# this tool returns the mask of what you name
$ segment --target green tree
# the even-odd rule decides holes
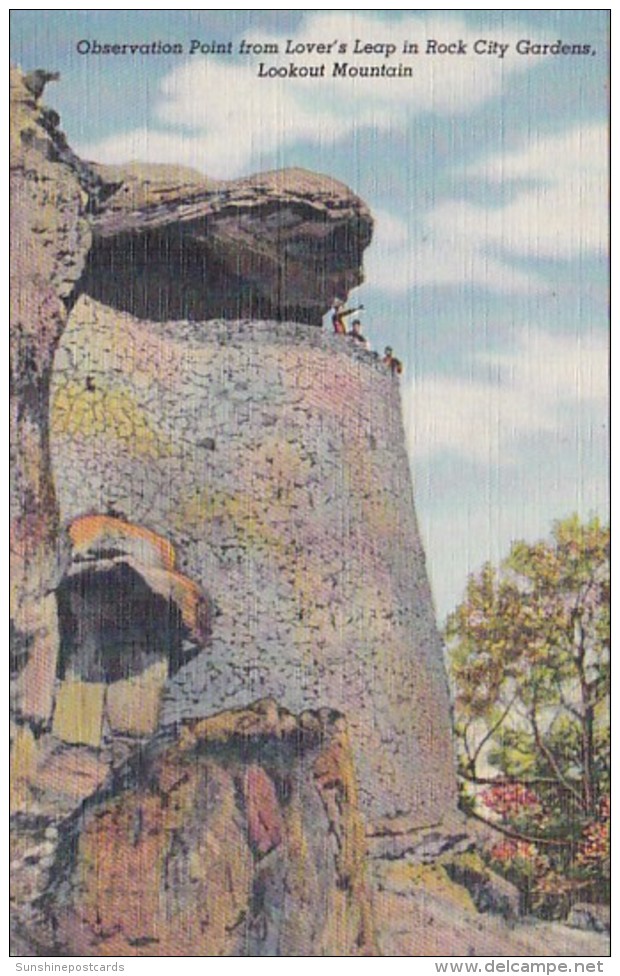
[[[499,569],[487,564],[468,581],[465,598],[448,619],[446,630],[464,804],[473,815],[488,821],[505,836],[494,855],[526,889],[548,903],[551,896],[575,892],[603,898],[608,876],[609,762],[609,529],[594,518],[584,525],[574,516],[554,524],[550,539],[532,544],[516,541]]]

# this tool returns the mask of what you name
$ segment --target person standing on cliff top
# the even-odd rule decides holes
[[[344,303],[340,298],[335,298],[333,304],[332,323],[336,334],[346,335],[347,331],[344,319],[350,315],[360,310],[364,309],[364,305],[349,309],[344,308]]]
[[[368,349],[369,347],[369,343],[365,336],[361,332],[361,323],[359,319],[355,319],[352,323],[351,331],[346,334],[353,340],[362,345],[363,348]]]
[[[402,362],[397,358],[393,354],[392,348],[388,346],[385,349],[384,356],[382,360],[383,363],[390,368],[392,375],[396,374],[400,375],[403,371]]]

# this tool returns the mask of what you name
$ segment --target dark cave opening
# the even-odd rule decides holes
[[[328,219],[310,207],[275,201],[258,209],[227,208],[215,216],[164,222],[159,227],[154,219],[144,227],[122,226],[111,232],[95,234],[79,289],[103,304],[152,322],[228,320],[289,320],[319,326],[334,294],[345,293],[358,282],[364,248],[370,239],[370,228],[360,219],[331,225]]]
[[[153,591],[141,575],[124,561],[107,568],[86,568],[63,579],[57,591],[60,643],[58,678],[63,679],[70,674],[85,681],[110,683],[137,675],[158,661],[167,661],[169,674],[174,673],[187,659],[186,649],[189,633],[176,603]]]
[[[81,283],[81,290],[101,303],[149,321],[205,321],[218,318],[235,319],[247,317],[260,317],[270,311],[268,303],[249,280],[233,275],[225,268],[212,247],[205,240],[195,241],[189,235],[176,233],[168,227],[139,234],[124,233],[94,240]]]

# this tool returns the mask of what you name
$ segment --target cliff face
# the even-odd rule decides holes
[[[93,240],[82,288],[101,302],[145,319],[160,321],[188,319],[203,321],[216,318],[287,319],[319,325],[334,296],[344,296],[362,281],[362,255],[371,238],[372,220],[366,205],[344,185],[332,179],[300,169],[288,169],[221,184],[175,168],[134,166],[129,168],[98,167],[97,172],[102,181],[101,205],[93,221]]]
[[[244,705],[268,694],[292,710],[332,706],[348,716],[363,808],[377,827],[399,829],[437,822],[455,803],[447,690],[414,508],[402,426],[398,380],[372,355],[345,339],[306,326],[265,322],[147,323],[84,298],[77,304],[57,356],[52,415],[55,472],[64,519],[109,506],[127,519],[150,527],[173,542],[182,571],[210,594],[218,610],[211,644],[171,683],[165,704],[164,723]]]
[[[53,591],[64,571],[68,546],[63,547],[49,455],[49,388],[54,352],[63,330],[91,240],[90,226],[86,218],[88,170],[74,158],[57,129],[54,114],[42,108],[18,71],[11,70],[10,186],[11,194],[10,368],[11,390],[11,614],[14,629],[13,656],[20,667],[26,666],[19,688],[19,708],[36,721],[48,721],[52,706],[51,688],[58,649],[57,621]]]

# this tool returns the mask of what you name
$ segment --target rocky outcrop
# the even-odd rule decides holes
[[[328,177],[299,169],[282,170],[219,184],[190,171],[166,167],[98,167],[102,183],[101,204],[93,221],[93,241],[82,289],[102,303],[151,321],[188,320],[203,321],[216,318],[293,320],[318,325],[335,296],[343,297],[362,281],[362,255],[372,236],[372,219],[366,205],[344,185]]]
[[[330,706],[347,715],[364,812],[373,828],[397,832],[440,822],[456,805],[456,780],[453,762],[447,685],[415,511],[403,430],[399,383],[378,357],[328,330],[277,322],[147,322],[81,297],[57,354],[52,414],[54,465],[64,518],[69,522],[85,510],[114,511],[127,521],[148,527],[174,544],[181,571],[211,595],[218,609],[210,644],[169,683],[163,715],[165,723],[248,705],[267,694],[294,712]]]
[[[100,747],[104,734],[148,735],[154,733],[160,720],[162,694],[166,680],[203,647],[210,637],[212,610],[208,596],[194,582],[176,569],[176,552],[169,542],[152,531],[111,516],[84,516],[71,523],[72,561],[56,592],[59,615],[60,647],[52,731],[63,741]]]
[[[567,919],[567,925],[577,929],[599,933],[609,934],[611,928],[610,905],[596,904],[581,902],[575,904],[571,909]]]
[[[80,645],[91,644],[93,639],[87,637],[85,627],[91,626],[127,629],[132,623],[136,629],[150,627],[155,632],[158,626],[165,632],[145,637],[143,643],[153,649],[158,641],[167,647],[166,663],[170,665],[171,675],[179,668],[183,653],[175,646],[170,630],[174,618],[179,630],[183,628],[187,636],[202,646],[208,642],[211,634],[213,608],[207,595],[197,584],[177,570],[177,552],[169,540],[141,526],[110,516],[93,515],[79,517],[68,526],[72,546],[72,563],[57,591],[58,601],[69,603],[67,616],[71,617],[75,633],[71,642],[66,639],[64,649],[68,658],[72,642],[79,658]],[[91,591],[100,591],[105,595],[106,589],[123,588],[115,580],[123,575],[133,577],[136,581],[125,596],[109,597],[107,614],[105,603],[94,599],[88,607]],[[120,658],[119,665],[125,677],[132,669],[130,665],[131,652],[120,649],[123,642],[116,633],[116,655]],[[111,654],[100,653],[97,667],[112,668]],[[164,608],[168,623],[151,619],[161,616],[154,611],[157,604]],[[137,591],[140,586],[148,594],[146,604],[139,600]],[[133,643],[135,656],[137,634],[127,643]],[[84,671],[84,661],[80,660],[80,666]],[[104,576],[106,583],[97,583]],[[97,680],[92,673],[88,680]]]
[[[54,353],[65,324],[91,240],[90,227],[85,215],[89,200],[85,165],[77,164],[56,127],[59,118],[41,106],[19,71],[11,70],[11,250],[10,364],[11,368],[11,557],[13,648],[15,666],[21,670],[19,704],[21,712],[38,722],[47,722],[51,714],[53,682],[58,650],[57,623],[53,591],[63,573],[67,549],[63,549],[49,455],[49,388]]]
[[[58,128],[58,115],[38,103],[45,84],[12,74],[13,299],[11,344],[14,489],[13,552],[15,559],[11,789],[12,930],[15,950],[40,954],[54,952],[129,953],[373,954],[374,938],[364,872],[365,839],[344,720],[328,709],[296,718],[270,703],[169,727],[165,738],[156,735],[164,680],[209,640],[213,608],[202,587],[180,569],[169,536],[113,513],[108,493],[100,509],[95,498],[60,526],[49,459],[49,385],[53,357],[78,291],[110,286],[101,254],[118,254],[118,242],[146,255],[145,269],[133,262],[129,294],[143,275],[172,319],[184,312],[173,291],[181,269],[187,292],[204,287],[207,266],[215,289],[208,300],[230,315],[231,290],[238,289],[237,308],[267,308],[276,316],[294,314],[317,321],[333,296],[360,282],[360,256],[370,236],[371,219],[360,201],[334,181],[297,172],[220,186],[190,175],[158,170],[146,179],[96,171],[76,158]],[[104,436],[114,415],[143,458],[157,458],[167,438],[121,398],[102,401],[98,378],[85,378],[94,425]],[[158,282],[159,245],[170,254],[171,280]],[[191,302],[186,317],[214,306]],[[93,228],[96,241],[84,266]]]
[[[556,922],[544,922],[531,917],[514,917],[511,912],[507,917],[501,896],[495,906],[476,904],[476,891],[457,883],[451,878],[444,859],[424,865],[407,857],[393,860],[372,860],[370,875],[380,954],[387,956],[528,956],[605,956],[609,954],[609,940],[598,931],[581,931]],[[488,882],[501,893],[501,881],[495,877]],[[489,887],[485,886],[485,898],[489,893]]]
[[[176,552],[167,540],[146,529],[109,516],[84,516],[74,521],[68,529],[72,545],[72,561],[55,594],[58,612],[59,654],[52,680],[52,703],[49,731],[34,730],[19,714],[12,728],[11,775],[11,811],[19,818],[66,816],[102,783],[111,769],[126,757],[138,743],[145,744],[160,726],[163,690],[168,679],[209,641],[213,607],[207,595],[191,580],[176,569]]]
[[[39,844],[48,874],[32,904],[28,935],[51,953],[78,955],[373,955],[376,949],[365,872],[365,843],[344,719],[329,710],[293,716],[268,699],[246,710],[226,712],[209,719],[183,723],[173,739],[158,741],[117,771],[104,790],[96,794],[60,831],[42,830]]]
[[[98,209],[98,220],[104,223],[112,220],[112,214],[120,218],[126,215],[178,206],[182,199],[186,204],[203,203],[208,196],[223,185],[222,181],[210,178],[193,168],[176,165],[137,162],[120,165],[101,164],[94,162],[89,164],[101,183],[105,200]]]

